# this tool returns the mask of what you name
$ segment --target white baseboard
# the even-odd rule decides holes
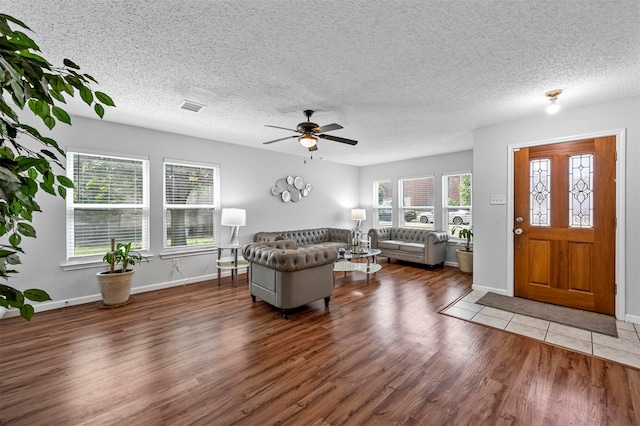
[[[62,300],[56,300],[39,303],[31,302],[35,312],[40,312],[62,308],[77,305],[100,301],[102,297],[100,293],[81,297]],[[210,280],[217,280],[217,273],[215,274],[209,274],[196,277],[190,277],[182,279],[153,284],[140,287],[133,287],[130,294],[136,294],[189,284]],[[6,318],[19,316],[19,310],[13,308],[8,310],[2,318]],[[230,276],[230,272],[224,271],[222,274],[223,277]],[[241,272],[239,275],[243,275]]]
[[[474,290],[494,293],[502,295],[507,296],[507,291],[504,289],[496,288],[474,284],[472,286],[473,291]]]
[[[450,261],[445,261],[444,264],[445,266],[449,266],[458,268],[459,266],[460,265],[456,262]]]
[[[636,315],[626,314],[624,317],[624,321],[627,322],[638,324],[640,324],[640,316]]]

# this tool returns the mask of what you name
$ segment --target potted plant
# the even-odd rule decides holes
[[[71,117],[63,107],[69,98],[77,94],[102,119],[106,106],[114,106],[113,100],[103,92],[93,90],[90,85],[98,83],[92,76],[81,72],[79,66],[69,59],[64,59],[62,67],[53,65],[42,56],[38,45],[26,33],[31,29],[20,20],[0,12],[0,139],[1,143],[0,156],[1,169],[0,178],[0,279],[7,280],[19,272],[14,267],[21,263],[20,256],[25,252],[21,244],[23,237],[36,238],[36,231],[32,223],[39,208],[40,189],[53,196],[59,195],[65,199],[67,188],[73,188],[73,182],[64,175],[56,175],[56,169],[63,169],[65,153],[56,140],[31,125],[28,116],[32,113],[50,130],[58,123],[71,125]],[[51,299],[47,292],[37,289],[20,290],[6,284],[0,284],[0,309],[16,308],[24,319],[31,320],[35,308],[27,301],[42,302]]]
[[[121,243],[115,244],[115,239],[111,239],[111,250],[104,255],[103,260],[109,264],[110,270],[96,273],[100,287],[104,305],[109,306],[114,306],[126,304],[130,299],[131,283],[135,270],[127,267],[146,259],[140,253],[131,250],[131,242],[125,244]]]
[[[460,271],[464,273],[473,273],[473,252],[471,248],[471,241],[473,234],[472,227],[468,228],[465,228],[461,226],[454,226],[451,230],[451,234],[454,235],[457,233],[459,238],[466,240],[464,250],[460,249],[457,249],[456,252],[457,257]]]

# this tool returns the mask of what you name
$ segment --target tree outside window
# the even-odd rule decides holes
[[[207,165],[183,164],[175,162],[165,162],[164,169],[165,190],[164,192],[165,248],[205,246],[217,244],[217,224],[219,173],[219,166]]]
[[[472,196],[472,177],[471,173],[462,174],[448,175],[443,177],[443,184],[444,204],[443,209],[445,217],[445,223],[448,223],[449,233],[453,226],[460,226],[464,228],[472,228],[472,208],[471,204]]]

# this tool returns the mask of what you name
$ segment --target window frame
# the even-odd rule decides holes
[[[163,255],[169,254],[188,253],[207,251],[214,251],[220,244],[220,230],[219,217],[221,209],[220,206],[220,181],[221,169],[220,164],[168,158],[164,158],[162,166],[162,180],[163,184],[162,189],[162,237]],[[180,166],[211,169],[213,172],[213,204],[171,204],[167,203],[167,195],[166,168],[167,164]],[[172,208],[176,206],[184,210],[195,209],[212,208],[213,236],[213,241],[207,244],[175,246],[167,246],[167,209]]]
[[[401,214],[402,228],[415,228],[433,230],[435,229],[436,193],[436,184],[434,175],[421,175],[423,176],[418,176],[399,178],[398,181],[399,209]],[[433,205],[417,205],[407,206],[405,203],[405,193],[404,182],[413,180],[415,181],[420,180],[431,180],[431,188],[433,195]],[[431,222],[424,224],[420,222],[407,222],[406,220],[405,210],[422,210],[426,211],[431,210],[433,218]],[[418,214],[416,211],[416,221]],[[414,225],[412,226],[407,226],[407,224]]]
[[[380,184],[387,183],[393,192],[393,178],[383,178],[381,179],[374,179],[372,188],[373,204],[373,218],[375,227],[379,227],[381,222],[379,219],[379,214],[381,209],[390,210],[391,214],[390,221],[390,226],[394,226],[394,200],[395,202],[393,193],[391,195],[390,204],[389,206],[382,204],[379,198],[379,192]]]
[[[442,207],[441,218],[443,221],[443,229],[446,229],[450,235],[450,239],[456,242],[465,241],[457,237],[456,234],[451,234],[451,231],[454,226],[461,226],[449,222],[449,209],[456,208],[466,210],[468,210],[470,215],[470,219],[468,224],[464,224],[461,225],[472,229],[473,225],[473,210],[472,206],[473,200],[473,173],[470,171],[463,171],[459,172],[444,173],[442,176]],[[448,178],[455,176],[462,176],[467,175],[471,176],[470,188],[469,205],[451,206],[448,204],[449,200],[449,191]]]
[[[75,255],[75,211],[81,209],[85,210],[110,208],[127,209],[142,208],[142,215],[140,248],[135,249],[140,252],[148,253],[150,245],[150,189],[149,185],[150,177],[150,161],[148,156],[123,155],[110,152],[82,149],[68,149],[66,153],[66,176],[75,182],[74,178],[74,160],[75,156],[98,157],[130,161],[140,161],[142,169],[142,203],[128,204],[75,204],[74,199],[76,188],[67,189],[65,214],[66,232],[66,263],[63,267],[76,264],[102,263],[103,253],[80,255]]]

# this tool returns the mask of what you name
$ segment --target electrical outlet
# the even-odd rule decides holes
[[[172,261],[172,265],[174,269],[178,269],[179,268],[179,264],[178,259],[173,259]]]
[[[495,205],[504,205],[505,203],[505,199],[506,199],[505,195],[491,195],[490,200],[490,204]]]

